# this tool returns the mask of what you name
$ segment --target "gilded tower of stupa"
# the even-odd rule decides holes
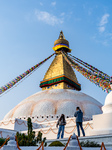
[[[40,86],[42,89],[43,90],[60,89],[68,89],[79,90],[77,91],[81,90],[81,86],[78,82],[77,78],[72,68],[67,62],[63,56],[61,52],[62,51],[67,52],[65,53],[70,53],[71,51],[71,49],[69,47],[69,43],[65,38],[63,32],[61,31],[58,39],[54,42],[54,45],[53,50],[55,51],[56,55],[50,66],[47,71],[43,79],[44,80],[40,82]]]

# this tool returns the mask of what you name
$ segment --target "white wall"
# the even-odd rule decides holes
[[[11,130],[22,131],[28,130],[27,125],[27,121],[25,120],[20,120],[22,119],[13,118],[15,119],[5,120],[0,121],[0,128],[9,129]],[[36,129],[41,127],[39,123],[38,125],[37,121],[36,123],[32,123],[33,127],[33,129]]]
[[[95,115],[93,117],[93,125],[94,129],[91,133],[91,135],[101,135],[112,134],[112,113],[107,113],[103,114]]]
[[[34,130],[36,134],[37,135],[40,130],[43,134],[43,137],[46,137],[48,139],[55,139],[57,138],[57,134],[58,130],[56,127],[57,120],[53,120],[55,121],[44,122],[40,124],[43,126],[43,128],[36,129]],[[67,123],[67,125],[65,127],[64,138],[70,138],[68,137],[74,133],[77,135],[77,131],[76,127],[75,118],[74,117],[66,119]],[[83,126],[87,137],[88,136],[89,136],[91,132],[93,129],[93,121],[85,121],[84,123],[83,121]],[[27,131],[22,131],[22,133],[27,133]],[[44,126],[49,126],[47,127]],[[81,134],[82,136],[82,131]]]
[[[21,131],[23,131],[28,130],[27,123],[27,121],[26,120],[16,119],[15,118],[15,123],[14,130]],[[32,123],[33,127],[33,129],[35,129],[40,128],[39,124],[35,123]]]
[[[13,133],[15,136],[16,132],[16,131],[13,130],[3,129],[0,128],[0,138],[7,138],[11,136],[12,136]]]
[[[15,120],[16,119],[11,119],[13,120],[4,120],[0,121],[0,128],[8,129],[13,130],[14,130]]]

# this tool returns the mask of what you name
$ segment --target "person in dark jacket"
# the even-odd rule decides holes
[[[75,118],[76,116],[76,124],[77,128],[78,136],[80,136],[80,132],[79,127],[81,128],[83,136],[85,136],[85,134],[84,130],[82,126],[83,118],[83,113],[79,107],[76,107],[76,111],[74,115]]]
[[[59,124],[58,134],[57,135],[57,139],[59,139],[60,135],[61,132],[61,138],[63,138],[64,134],[64,129],[66,124],[65,115],[63,113],[60,118],[58,120],[56,127],[57,127],[57,129]]]

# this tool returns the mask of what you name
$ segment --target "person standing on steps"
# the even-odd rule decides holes
[[[58,124],[59,126],[57,137],[58,140],[60,137],[60,132],[61,134],[61,138],[65,137],[64,136],[64,129],[66,124],[65,115],[63,113],[60,118],[59,118],[56,126],[58,129]]]
[[[83,113],[80,108],[81,107],[76,107],[76,111],[74,115],[75,118],[76,116],[76,124],[77,128],[78,136],[80,136],[80,132],[79,127],[81,128],[83,136],[85,136],[85,134],[84,130],[82,126],[83,118]]]

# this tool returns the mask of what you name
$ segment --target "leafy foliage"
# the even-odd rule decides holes
[[[2,144],[7,140],[4,138],[0,138],[0,146],[4,145]],[[7,145],[7,142],[9,141],[7,141],[5,145]]]
[[[19,146],[35,146],[36,145],[36,141],[35,138],[29,139],[28,135],[26,135],[23,133],[16,132],[18,133],[16,134]]]
[[[33,130],[31,119],[32,118],[28,118],[27,120],[28,130],[28,134],[26,135],[23,133],[16,132],[18,133],[16,134],[19,146],[36,146],[39,142],[39,144],[43,142],[44,142],[45,147],[46,145],[45,140],[47,139],[45,138],[42,139],[42,134],[39,130],[37,137],[35,137],[35,132]]]
[[[39,131],[36,139],[37,143],[42,143],[43,142],[45,147],[46,145],[47,147],[47,143],[44,141],[46,141],[46,137],[45,136],[42,140],[42,133]]]
[[[32,122],[31,123],[31,118],[28,118],[27,120],[28,132],[28,139],[31,140],[33,135],[32,136],[33,131]]]
[[[92,141],[87,141],[89,140],[80,142],[82,148],[83,147],[101,147],[101,145],[96,142]]]
[[[48,146],[57,146],[61,147],[62,145],[62,147],[66,146],[59,141],[54,141]]]

